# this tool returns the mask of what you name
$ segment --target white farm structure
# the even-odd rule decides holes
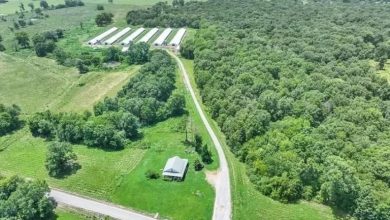
[[[126,27],[126,28],[117,33],[113,36],[107,40],[105,41],[105,45],[111,45],[115,42],[120,38],[126,34],[132,29],[128,27]]]
[[[174,47],[179,46],[186,32],[186,29],[182,28],[181,29],[180,28],[174,37],[169,44],[169,45]]]
[[[140,28],[138,29],[131,34],[131,35],[124,39],[121,43],[121,45],[126,46],[124,45],[128,45],[134,41],[135,39],[136,38],[143,32],[146,30],[144,28]]]
[[[153,45],[156,46],[162,46],[164,43],[166,39],[170,34],[172,31],[172,29],[170,28],[166,28],[168,29],[165,29],[159,37],[154,41]]]
[[[149,43],[153,46],[156,47],[169,49],[175,52],[178,52],[181,43],[186,34],[187,29],[183,28],[174,31],[172,28],[168,28],[164,29],[159,32],[159,28],[152,28],[146,32],[146,29],[141,27],[137,29],[127,36],[130,32],[132,28],[127,27],[117,32],[118,28],[114,27],[94,38],[87,43],[94,47],[115,46],[122,46],[122,52],[127,52],[131,44],[135,43],[137,38],[141,38],[136,43]]]
[[[89,45],[93,45],[100,44],[102,40],[117,30],[119,28],[114,27],[101,34],[96,37],[88,42]]]
[[[154,28],[152,29],[137,42],[142,42],[146,43],[157,33],[159,29],[158,28]]]

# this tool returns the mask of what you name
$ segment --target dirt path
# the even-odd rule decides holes
[[[227,161],[221,144],[213,130],[210,125],[201,107],[190,82],[188,74],[181,60],[177,56],[170,52],[169,52],[174,59],[176,60],[183,75],[185,84],[188,89],[195,104],[197,110],[217,150],[220,163],[220,167],[218,171],[210,180],[215,183],[214,188],[215,186],[216,194],[213,215],[213,220],[230,220],[232,211],[231,191],[230,184],[229,169]]]

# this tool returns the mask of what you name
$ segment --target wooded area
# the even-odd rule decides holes
[[[390,163],[388,159],[390,155],[390,87],[387,81],[376,74],[376,69],[383,69],[390,54],[390,6],[382,2],[362,1],[317,1],[304,4],[300,1],[277,0],[273,1],[241,0],[211,0],[207,2],[189,2],[182,6],[173,7],[159,4],[147,10],[128,12],[127,21],[131,24],[173,26],[177,24],[195,27],[198,23],[200,28],[194,38],[187,38],[181,49],[183,57],[194,58],[196,79],[204,102],[224,133],[233,152],[248,165],[250,179],[262,193],[282,202],[294,202],[300,199],[320,201],[359,219],[390,219]],[[374,60],[378,65],[374,67],[370,63]]]

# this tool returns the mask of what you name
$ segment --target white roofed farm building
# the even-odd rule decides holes
[[[185,176],[188,166],[188,159],[183,159],[177,156],[171,158],[169,158],[163,170],[163,177],[167,179],[178,180],[183,180]]]

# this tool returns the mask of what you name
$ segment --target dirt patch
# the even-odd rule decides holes
[[[217,180],[219,176],[219,172],[217,171],[206,171],[205,174],[206,174],[206,178],[207,182],[213,186],[214,187],[215,187]]]

